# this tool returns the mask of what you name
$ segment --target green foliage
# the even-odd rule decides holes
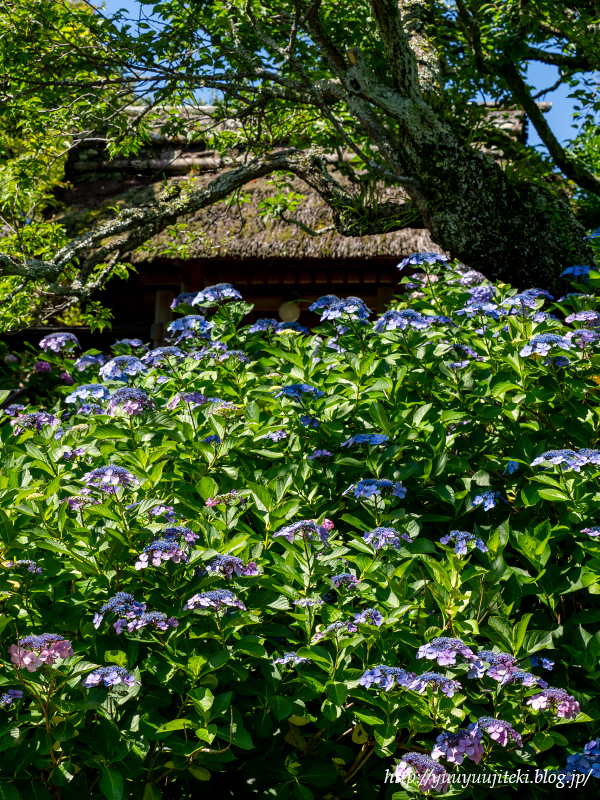
[[[577,472],[529,467],[535,457],[550,449],[594,447],[599,437],[600,354],[593,348],[570,350],[571,365],[562,369],[518,354],[534,333],[565,332],[563,323],[525,308],[498,321],[453,315],[469,299],[457,272],[428,267],[428,279],[410,309],[453,317],[461,325],[375,332],[373,326],[345,317],[343,333],[323,322],[319,338],[290,331],[260,334],[238,325],[249,305],[231,301],[212,314],[213,336],[247,355],[249,364],[210,348],[195,357],[169,359],[130,380],[151,395],[157,408],[130,417],[124,410],[88,416],[64,398],[73,388],[55,388],[48,412],[71,411],[72,417],[14,434],[15,424],[1,426],[0,500],[3,588],[0,598],[1,692],[20,688],[25,694],[0,711],[0,796],[139,798],[196,798],[204,780],[217,795],[296,798],[372,796],[406,751],[430,752],[440,731],[455,731],[485,715],[507,720],[523,737],[523,746],[501,747],[488,738],[482,764],[447,767],[457,775],[564,767],[566,757],[598,733],[600,544],[581,530],[599,521],[598,467],[590,463]],[[576,698],[582,711],[572,720],[534,709],[527,702],[540,688],[467,677],[468,662],[440,668],[416,657],[420,646],[438,636],[460,637],[472,650],[506,651],[530,671],[530,655],[553,659],[553,672],[534,672]],[[361,686],[363,672],[382,663],[419,674],[432,669],[462,684],[454,696]],[[12,666],[6,649],[26,634],[57,633],[72,643],[73,656],[30,672]],[[156,630],[149,626],[116,634],[110,612],[95,627],[94,616],[118,590],[130,593],[149,610],[175,617],[179,626]],[[164,527],[166,505],[197,537],[178,559],[136,570],[141,552]],[[128,469],[138,482],[125,488],[82,496],[87,472],[110,463]],[[86,687],[81,684],[98,666],[124,668],[140,684]],[[258,574],[225,576],[204,569],[220,553],[258,564]],[[232,591],[244,607],[188,609],[190,597],[217,589]],[[336,526],[310,539],[274,535],[300,519]],[[488,547],[456,554],[454,543],[439,543],[452,529],[473,532]],[[364,537],[375,527],[393,528],[411,539],[378,551]],[[396,489],[362,500],[347,488],[364,479],[388,479]],[[348,622],[369,607],[382,613],[382,625],[363,623],[325,633],[329,625]],[[473,348],[464,367],[456,368],[447,340]],[[279,388],[308,383],[323,395],[277,396]],[[595,299],[574,298],[554,304],[557,314],[595,304]],[[503,499],[487,512],[472,502],[485,491],[498,491]],[[552,785],[519,786],[528,799],[551,795]],[[386,435],[378,445],[344,444],[358,434]],[[55,372],[74,369],[69,356],[49,354]],[[294,667],[273,661],[291,650],[309,662]],[[359,582],[332,590],[332,576],[351,573]],[[454,797],[482,796],[480,789],[452,786]],[[34,560],[42,574],[9,565],[18,559]],[[224,404],[180,397],[181,392],[221,398]],[[190,354],[206,342],[192,339],[179,343]],[[495,290],[497,301],[514,293],[503,285]],[[332,457],[310,459],[315,450],[328,450]],[[264,435],[283,430],[287,435],[275,442]],[[124,383],[106,379],[111,392]],[[64,501],[82,495],[75,509]]]

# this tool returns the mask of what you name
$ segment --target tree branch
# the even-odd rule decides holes
[[[574,181],[581,187],[595,194],[600,196],[600,181],[583,166],[569,158],[560,144],[544,118],[543,114],[532,97],[524,81],[513,62],[507,60],[500,68],[500,72],[535,127],[540,137],[546,146],[559,169],[564,173],[566,177]]]

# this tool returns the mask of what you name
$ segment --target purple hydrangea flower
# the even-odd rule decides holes
[[[454,548],[456,555],[463,555],[467,554],[468,546],[469,543],[473,542],[475,547],[483,553],[487,552],[488,548],[483,541],[472,533],[463,531],[452,531],[440,539],[440,543],[447,545],[452,541],[456,544]]]
[[[218,360],[221,363],[232,361],[238,366],[243,364],[250,363],[250,359],[243,351],[239,350],[229,350],[219,355]]]
[[[381,495],[382,491],[391,491],[392,495],[402,498],[406,496],[406,490],[400,482],[395,482],[385,479],[363,479],[352,485],[342,493],[345,495],[352,490],[357,499],[363,498],[367,500],[375,496]]]
[[[516,683],[520,683],[524,686],[529,688],[537,685],[544,689],[549,685],[540,678],[530,673],[520,669],[509,669],[501,679],[500,684],[504,685]]]
[[[45,352],[51,351],[57,353],[66,348],[80,348],[80,344],[76,336],[72,333],[60,332],[55,333],[51,333],[40,340],[39,345]]]
[[[590,326],[597,326],[600,321],[600,315],[597,311],[591,310],[581,310],[572,313],[565,318],[565,322],[569,323],[577,321],[580,322],[588,322]]]
[[[192,596],[186,603],[184,609],[209,608],[213,608],[218,612],[224,607],[236,607],[242,610],[246,610],[246,606],[231,592],[227,590],[214,590]]]
[[[66,461],[70,461],[76,458],[82,457],[85,453],[84,448],[80,447],[75,448],[66,450],[61,457]]]
[[[19,434],[25,430],[33,430],[40,431],[47,426],[55,427],[59,422],[58,418],[51,414],[44,412],[32,412],[25,414],[20,414],[15,418],[10,420],[10,424],[13,428],[14,436]]]
[[[84,403],[77,410],[76,414],[91,415],[99,415],[105,413],[102,407],[96,404]]]
[[[567,332],[566,337],[567,339],[576,343],[579,348],[583,350],[589,344],[600,341],[600,333],[597,331],[584,328],[570,331]]]
[[[528,699],[526,704],[537,710],[544,711],[549,709],[555,713],[559,718],[570,719],[575,719],[580,712],[580,707],[578,702],[563,689],[551,687],[547,687],[537,694]]]
[[[286,386],[284,386],[274,392],[274,396],[277,397],[283,396],[291,399],[302,400],[307,395],[317,398],[322,397],[325,392],[307,384],[302,383],[300,384],[293,384]]]
[[[81,372],[88,368],[95,366],[102,366],[107,363],[107,358],[101,354],[86,354],[79,357],[74,363],[74,368],[78,369]]]
[[[52,365],[48,362],[41,360],[34,363],[34,371],[40,373],[46,373],[52,372]]]
[[[582,466],[589,462],[575,451],[566,449],[567,450],[556,450],[546,451],[532,461],[530,466],[533,467],[546,463],[552,464],[556,466],[562,466],[563,469],[573,470],[579,472]]]
[[[190,409],[193,409],[210,402],[220,402],[220,398],[211,398],[197,392],[193,392],[189,393],[179,393],[173,396],[168,402],[167,406],[171,411],[178,406],[181,401],[187,404]]]
[[[435,693],[439,690],[448,697],[453,697],[455,693],[462,688],[461,684],[457,681],[447,678],[441,674],[429,672],[416,676],[407,687],[407,688],[420,694],[424,693],[429,685]]]
[[[330,458],[334,455],[328,451],[324,449],[322,450],[315,450],[312,454],[308,456],[308,460],[316,460],[325,461]]]
[[[149,625],[155,630],[164,632],[170,627],[176,628],[179,624],[178,620],[174,617],[167,618],[166,614],[162,612],[153,611],[151,612],[145,612],[127,622],[120,620],[114,625],[119,635],[125,625],[129,634],[135,630],[139,630]],[[119,628],[116,627],[119,623]]]
[[[470,303],[490,303],[494,298],[496,290],[494,286],[490,285],[479,285],[468,290],[471,297]]]
[[[213,507],[221,504],[226,505],[232,505],[237,503],[244,504],[246,503],[245,498],[240,495],[237,490],[233,489],[231,492],[217,495],[213,498],[207,498],[206,503],[206,507]]]
[[[123,467],[114,465],[107,465],[95,469],[85,474],[82,479],[88,486],[95,486],[105,490],[106,487],[115,487],[119,486],[126,488],[140,482],[130,471]]]
[[[98,400],[107,400],[110,396],[110,392],[104,385],[95,383],[97,384],[87,384],[79,386],[69,395],[65,398],[65,402],[70,404],[74,403],[78,400],[83,400],[88,398],[92,398]]]
[[[394,774],[396,782],[401,782],[410,779],[413,774],[418,777],[418,787],[422,793],[429,793],[431,790],[444,793],[448,790],[450,782],[450,776],[442,765],[428,756],[421,753],[411,752],[403,755],[401,760],[396,767]]]
[[[20,639],[17,644],[11,645],[8,649],[12,664],[19,669],[25,668],[29,672],[33,673],[44,664],[52,666],[57,658],[65,659],[74,655],[71,642],[65,639],[62,635],[49,633],[29,635]]]
[[[514,673],[518,671],[518,660],[510,654],[502,652],[498,653],[488,650],[481,650],[472,661],[467,676],[469,678],[481,678],[485,675],[499,682],[503,685],[508,682],[509,677]]]
[[[462,764],[465,757],[478,765],[486,750],[481,740],[483,736],[483,731],[477,727],[470,727],[466,729],[461,729],[454,733],[446,732],[441,733],[436,739],[436,743],[431,754],[433,760],[443,758],[451,763]]]
[[[103,620],[105,614],[110,613],[117,615],[118,620],[113,624],[118,634],[127,623],[127,621],[135,618],[141,615],[146,609],[146,604],[136,601],[131,594],[123,592],[118,592],[101,607],[100,611],[95,613],[93,623],[95,628],[98,629]]]
[[[526,357],[532,354],[538,354],[545,357],[549,354],[550,350],[554,347],[558,347],[566,351],[570,350],[572,346],[571,342],[565,337],[555,334],[543,334],[532,337],[526,345],[520,350],[520,357]]]
[[[183,292],[178,295],[172,302],[170,308],[173,310],[182,304],[191,305],[193,300],[197,297],[198,293],[196,292]]]
[[[82,679],[82,684],[85,688],[89,688],[97,686],[102,683],[107,687],[111,687],[122,682],[129,687],[135,684],[141,685],[129,671],[123,667],[113,666],[108,667],[98,667]]]
[[[101,366],[99,373],[103,379],[107,379],[126,380],[127,376],[134,376],[147,371],[146,368],[140,359],[130,356],[118,356]]]
[[[191,300],[190,305],[195,306],[203,303],[210,305],[224,300],[233,299],[241,300],[242,296],[231,284],[225,283],[220,283],[206,288],[196,294],[196,296]]]
[[[581,530],[581,533],[586,533],[593,538],[595,538],[600,537],[600,526],[591,526],[593,527],[586,528]]]
[[[409,673],[402,669],[380,665],[366,670],[360,678],[359,683],[367,689],[373,687],[389,691],[396,687],[407,688],[413,682],[416,677],[415,673]]]
[[[25,568],[28,572],[41,575],[43,571],[41,567],[37,567],[37,562],[30,560],[17,560],[7,562],[6,565],[9,568],[17,569],[21,568]]]
[[[26,406],[19,404],[10,404],[5,408],[0,411],[4,415],[12,417],[16,416],[25,410]]]
[[[65,498],[60,502],[66,502],[69,506],[71,510],[80,510],[88,505],[101,504],[102,501],[98,498],[92,495],[91,490],[87,489],[82,489],[81,494],[74,496]]]
[[[377,527],[371,531],[363,533],[363,537],[366,544],[370,544],[376,551],[384,548],[391,547],[398,549],[402,546],[401,539],[411,543],[411,539],[406,533],[400,534],[395,528]]]
[[[406,309],[401,311],[391,310],[386,311],[377,321],[374,326],[374,331],[378,333],[397,329],[404,330],[409,327],[418,330],[423,330],[429,328],[433,319],[411,309]]]
[[[513,729],[511,725],[506,721],[489,717],[480,717],[476,723],[471,723],[469,727],[477,728],[488,733],[492,739],[503,747],[507,746],[509,737],[517,743],[521,747],[523,746],[521,735]]]
[[[531,668],[539,666],[551,672],[555,663],[555,662],[550,659],[546,657],[538,656],[530,656],[530,664]]]
[[[470,362],[467,360],[462,360],[464,361],[454,362],[449,362],[447,366],[454,370],[458,370],[463,369],[469,366]]]
[[[472,502],[473,507],[480,505],[483,505],[484,512],[493,509],[497,505],[496,500],[501,500],[508,505],[508,502],[503,498],[499,492],[486,491],[474,498]]]
[[[575,278],[583,278],[583,282],[588,283],[589,281],[589,277],[590,267],[585,265],[574,265],[566,269],[561,273],[560,277],[565,277],[572,276]],[[591,238],[590,236],[585,238]]]
[[[474,653],[462,640],[457,638],[439,637],[424,645],[419,648],[416,658],[425,658],[431,660],[437,660],[438,666],[456,665],[456,656],[459,655],[466,660],[469,661],[474,658]]]
[[[354,624],[368,624],[380,627],[383,622],[383,616],[380,611],[374,608],[367,608],[355,614],[354,619]]]
[[[143,356],[142,359],[143,364],[153,367],[159,366],[165,361],[168,363],[173,360],[181,359],[185,358],[185,354],[177,347],[168,346],[166,347],[160,347],[150,351]]]
[[[10,689],[5,693],[0,694],[0,706],[7,707],[11,705],[14,700],[23,698],[23,691],[21,690]]]
[[[296,606],[303,608],[312,607],[316,605],[322,605],[324,600],[320,599],[301,598],[293,601]]]
[[[205,573],[217,573],[228,579],[232,577],[234,573],[238,576],[254,576],[258,575],[258,570],[256,562],[250,562],[245,566],[243,560],[237,557],[228,555],[220,555],[213,558],[206,565]]]
[[[414,253],[403,259],[397,266],[398,270],[403,270],[405,266],[409,265],[419,266],[425,264],[431,265],[435,263],[446,264],[450,259],[445,255],[432,252],[424,252],[422,253]]]
[[[126,387],[117,390],[111,397],[108,409],[109,416],[114,416],[119,408],[129,416],[136,416],[147,410],[156,410],[155,403],[144,390],[136,388]]]
[[[259,439],[269,439],[275,442],[285,439],[289,436],[286,430],[281,429],[279,430],[270,432],[259,437]]]
[[[543,365],[546,366],[553,366],[556,368],[567,368],[570,364],[570,359],[565,356],[559,356],[557,357],[551,357],[544,360]]]
[[[324,629],[315,633],[313,640],[315,643],[332,635],[336,640],[339,635],[348,635],[352,633],[356,633],[358,629],[354,623],[349,621],[339,621],[331,624]]]
[[[140,555],[135,565],[136,570],[148,568],[150,562],[155,568],[160,566],[165,562],[170,560],[174,563],[188,562],[187,550],[190,537],[192,542],[199,537],[188,529],[178,527],[166,528],[151,539]]]
[[[356,434],[356,435],[347,440],[340,445],[340,447],[345,447],[365,445],[369,445],[374,446],[383,444],[389,441],[388,436],[381,434]]]
[[[283,536],[288,542],[293,543],[295,535],[306,541],[312,541],[317,535],[323,544],[327,544],[329,537],[329,531],[325,526],[319,525],[312,520],[302,520],[289,524],[273,534],[273,538]]]
[[[298,664],[312,663],[310,659],[298,656],[295,651],[291,651],[278,658],[273,659],[272,663],[290,667],[300,665]]]
[[[19,359],[16,355],[9,353],[3,357],[3,361],[5,364],[10,363],[17,363]]]
[[[331,589],[339,589],[342,587],[347,587],[351,589],[360,582],[355,576],[349,573],[342,573],[331,578]]]
[[[65,371],[62,371],[59,376],[65,385],[72,385],[76,382],[75,381],[69,373]]]

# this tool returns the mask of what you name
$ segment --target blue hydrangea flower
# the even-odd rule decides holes
[[[584,240],[591,241],[591,240],[600,236],[600,228],[598,228],[590,234],[584,237]]]
[[[440,674],[431,672],[427,672],[416,676],[410,683],[407,688],[420,694],[425,693],[429,685],[436,694],[440,690],[448,697],[453,697],[456,692],[461,690],[462,686],[459,682],[448,678]]]
[[[60,332],[55,333],[51,333],[40,340],[39,345],[45,352],[51,351],[57,353],[66,348],[80,348],[80,344],[76,336],[72,333]]]
[[[218,361],[221,363],[231,360],[235,362],[239,365],[247,363],[250,363],[250,359],[243,351],[239,350],[229,350],[218,356]]]
[[[183,304],[192,305],[192,301],[198,296],[198,292],[183,292],[178,295],[172,302],[170,308],[173,310]]]
[[[550,659],[546,657],[538,656],[530,656],[530,664],[531,668],[539,666],[551,672],[555,663],[555,662]]]
[[[439,637],[426,644],[419,647],[416,658],[424,658],[432,660],[437,660],[438,665],[443,666],[456,665],[456,656],[459,655],[466,660],[469,661],[474,658],[474,653],[461,639],[444,637]]]
[[[288,437],[288,432],[282,429],[276,431],[270,432],[259,437],[259,439],[269,439],[273,441],[273,442],[277,442],[284,439]]]
[[[355,297],[348,297],[337,301],[327,306],[324,310],[321,319],[324,320],[333,320],[338,319],[344,316],[351,319],[356,319],[363,321],[367,321],[371,312],[362,299]]]
[[[340,445],[340,447],[345,447],[365,445],[369,445],[374,446],[383,444],[389,441],[388,436],[381,434],[356,434],[356,435],[347,440]]]
[[[558,347],[568,352],[572,347],[571,342],[565,337],[555,334],[542,334],[537,336],[532,337],[520,352],[520,356],[525,357],[535,353],[545,357],[549,354],[550,350],[554,347]]]
[[[146,368],[140,359],[132,356],[119,356],[105,363],[100,369],[100,374],[103,379],[109,379],[124,380],[129,376],[134,376],[146,372]]]
[[[469,289],[469,293],[471,297],[470,303],[476,303],[480,304],[485,303],[489,303],[494,299],[495,293],[495,287],[491,285],[482,286],[480,285]]]
[[[21,690],[10,689],[5,693],[0,694],[0,706],[5,707],[9,706],[17,699],[21,699],[23,696],[23,691]]]
[[[95,366],[103,366],[107,361],[106,355],[98,354],[93,355],[91,354],[81,355],[75,362],[73,366],[80,372],[88,368]]]
[[[298,656],[295,651],[285,653],[283,656],[272,660],[272,664],[280,664],[283,666],[296,666],[300,664],[308,664],[312,663],[310,659]]]
[[[509,475],[511,475],[516,471],[519,469],[519,462],[513,460],[509,460],[505,469],[503,473],[504,474],[508,471]]]
[[[583,753],[579,753],[571,754],[567,757],[564,778],[569,779],[573,777],[577,772],[587,775],[591,774],[596,779],[600,778],[600,739],[593,739],[583,747]]]
[[[290,321],[288,322],[283,322],[279,323],[275,331],[278,336],[287,332],[294,332],[309,335],[309,330],[295,321]]]
[[[191,410],[210,402],[221,402],[220,398],[215,398],[209,397],[197,392],[192,392],[190,393],[179,393],[173,396],[168,402],[167,406],[171,411],[178,406],[182,400],[189,408]]]
[[[86,688],[97,686],[102,683],[107,687],[111,687],[122,682],[127,686],[131,686],[135,684],[141,685],[127,669],[116,666],[99,667],[82,679],[82,685]]]
[[[51,414],[44,412],[32,412],[25,414],[20,414],[15,418],[11,419],[10,424],[13,428],[14,435],[18,435],[24,430],[35,430],[41,432],[45,426],[55,427],[59,422],[58,418]]]
[[[305,427],[314,428],[320,428],[320,423],[319,419],[313,416],[307,415],[300,415],[299,418],[300,423]]]
[[[77,410],[76,414],[91,415],[99,415],[105,413],[102,407],[96,404],[85,403]]]
[[[382,491],[391,491],[392,495],[402,498],[406,496],[406,490],[400,482],[393,483],[392,481],[385,479],[363,479],[352,485],[342,493],[345,495],[352,490],[357,499],[362,498],[369,499],[375,496],[381,495]]]
[[[580,322],[587,322],[591,326],[597,326],[600,322],[600,314],[594,310],[581,310],[572,313],[565,318],[565,322],[569,323],[577,321]]]
[[[430,327],[432,319],[412,309],[406,309],[401,311],[391,310],[386,311],[377,321],[374,326],[374,331],[378,333],[393,330],[398,328],[404,330],[409,327],[418,330],[423,330]]]
[[[309,311],[313,312],[322,309],[326,309],[340,302],[340,298],[335,295],[326,295],[321,297],[316,301],[309,306]]]
[[[556,466],[561,466],[565,469],[573,470],[579,472],[582,466],[588,463],[586,459],[573,450],[566,449],[564,450],[556,450],[546,451],[532,461],[530,466],[533,467],[546,463],[552,464]]]
[[[407,672],[403,669],[384,665],[379,665],[365,671],[359,680],[360,685],[368,689],[372,687],[383,689],[385,691],[389,691],[397,687],[406,688],[417,676],[413,673]]]
[[[206,565],[205,574],[213,573],[217,573],[229,580],[235,573],[238,577],[245,576],[254,576],[258,575],[258,570],[256,562],[250,562],[245,566],[243,560],[237,557],[229,555],[219,555],[210,560]]]
[[[393,528],[379,527],[364,533],[363,537],[366,544],[370,544],[376,551],[388,547],[392,547],[398,550],[401,546],[401,538],[409,543],[413,542],[406,533],[401,534]]]
[[[360,582],[355,576],[349,573],[342,573],[342,574],[331,577],[331,589],[339,589],[342,587],[347,587],[351,589]]]
[[[214,590],[203,593],[196,594],[187,601],[184,607],[185,609],[212,608],[219,612],[224,607],[238,608],[242,610],[246,610],[246,606],[231,592],[227,590]]]
[[[296,606],[303,608],[312,607],[316,605],[322,605],[324,601],[321,599],[302,598],[293,601]]]
[[[28,572],[41,575],[43,571],[41,567],[37,567],[37,562],[30,560],[22,560],[10,561],[5,564],[9,568],[17,569],[21,568],[25,568]]]
[[[501,316],[504,312],[496,304],[488,302],[471,302],[462,308],[456,311],[456,315],[465,315],[470,318],[476,315],[492,317],[495,320],[499,320]]]
[[[299,384],[292,384],[287,386],[283,386],[278,390],[274,390],[274,396],[277,397],[283,396],[291,399],[302,400],[307,395],[318,398],[324,395],[323,391],[304,383]]]
[[[214,323],[207,321],[202,315],[188,315],[173,321],[169,324],[167,329],[174,337],[176,341],[181,341],[195,338],[199,336],[206,339],[210,339],[210,330],[214,327]]]
[[[503,684],[509,675],[518,671],[518,661],[516,657],[508,653],[500,652],[496,653],[490,650],[482,650],[471,660],[467,677],[471,679],[475,678],[480,679],[485,675]]]
[[[323,448],[322,450],[315,450],[312,454],[308,456],[308,460],[316,460],[325,461],[330,458],[331,458],[333,454]]]
[[[383,622],[383,616],[380,611],[374,608],[367,608],[355,614],[354,620],[355,624],[368,624],[380,627]]]
[[[597,331],[585,328],[583,329],[578,329],[567,332],[566,337],[568,339],[575,342],[582,350],[589,344],[600,341],[600,333]]]
[[[98,400],[108,400],[110,397],[110,391],[104,385],[95,383],[97,384],[87,384],[79,386],[74,390],[65,398],[65,402],[70,404],[80,400],[91,398]]]
[[[553,366],[556,368],[567,368],[570,364],[570,359],[565,356],[559,356],[557,357],[551,357],[544,360],[543,365],[546,366]]]
[[[585,265],[574,265],[566,269],[561,273],[560,277],[567,277],[571,276],[574,278],[582,278],[584,283],[589,283],[589,277],[590,267]]]
[[[179,348],[171,346],[157,348],[148,352],[142,358],[143,363],[148,366],[155,367],[161,364],[165,361],[168,363],[173,360],[177,360],[185,358],[185,355]]]
[[[473,506],[483,505],[483,510],[488,511],[497,506],[496,500],[501,499],[504,503],[508,504],[506,500],[501,496],[500,492],[486,491],[474,498],[472,502]]]
[[[93,623],[95,628],[98,629],[103,620],[105,614],[110,613],[117,615],[119,619],[114,624],[115,629],[119,628],[118,633],[127,622],[127,621],[141,615],[146,609],[146,604],[136,601],[132,594],[122,592],[118,592],[101,607],[100,611],[95,613]]]
[[[474,534],[469,532],[454,530],[440,539],[440,544],[449,544],[452,540],[455,544],[454,550],[457,555],[465,555],[468,549],[467,545],[473,541],[475,547],[483,553],[487,552],[488,549],[484,542]]]
[[[141,340],[137,338],[129,339],[131,338],[124,338],[126,339],[117,340],[112,346],[113,349],[120,345],[128,346],[134,349],[142,348],[145,350],[149,349],[147,345]]]
[[[225,300],[234,299],[242,300],[242,296],[231,284],[225,283],[220,283],[206,288],[196,294],[196,296],[191,300],[190,305],[195,306],[205,303],[209,305]]]
[[[352,633],[356,633],[358,629],[354,623],[349,621],[339,621],[331,624],[324,629],[315,633],[313,640],[315,643],[332,635],[336,640],[341,635],[348,635]]]
[[[516,670],[509,670],[500,681],[500,685],[503,685],[515,683],[520,683],[524,686],[530,688],[537,685],[544,689],[549,685],[540,678],[531,673],[518,669]]]
[[[249,329],[248,333],[255,333],[268,331],[270,329],[276,331],[280,323],[276,320],[271,318],[261,318],[254,323]]]
[[[430,265],[435,263],[446,264],[450,259],[445,255],[432,252],[424,252],[422,253],[414,253],[403,259],[397,266],[398,270],[403,270],[406,265],[414,265],[416,266],[424,264],[428,264]]]
[[[23,411],[25,411],[26,406],[19,404],[10,404],[5,408],[0,410],[0,414],[6,416],[15,417]]]
[[[326,527],[319,525],[312,520],[301,520],[285,526],[273,534],[273,538],[280,537],[284,537],[288,542],[293,543],[296,534],[303,540],[310,541],[317,537],[320,539],[323,544],[327,544],[329,537],[329,532]]]
[[[166,528],[152,538],[139,556],[135,566],[136,570],[148,568],[151,562],[154,567],[159,567],[170,559],[173,563],[188,562],[188,543],[192,543],[199,537],[189,529],[181,526],[170,527]]]
[[[137,617],[129,620],[130,621],[120,620],[115,624],[116,633],[120,634],[125,625],[129,633],[143,628],[150,625],[154,630],[165,631],[170,627],[176,628],[179,624],[178,620],[174,617],[167,618],[166,614],[162,612],[153,611],[151,612],[144,612]]]
[[[600,526],[595,526],[589,527],[581,530],[581,533],[585,533],[594,538],[600,537]]]

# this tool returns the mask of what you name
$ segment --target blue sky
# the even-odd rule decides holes
[[[552,107],[546,118],[551,128],[559,141],[563,143],[576,135],[577,129],[574,125],[573,114],[575,102],[567,97],[570,90],[569,86],[562,86],[557,90],[539,99],[552,103]],[[556,67],[540,63],[532,63],[529,68],[528,75],[529,82],[539,91],[553,85],[559,76]],[[107,13],[111,14],[122,8],[127,10],[135,20],[138,16],[140,4],[135,0],[105,0],[104,5]],[[531,123],[529,129],[529,144],[545,149]],[[150,10],[151,6],[146,5],[146,12]]]

